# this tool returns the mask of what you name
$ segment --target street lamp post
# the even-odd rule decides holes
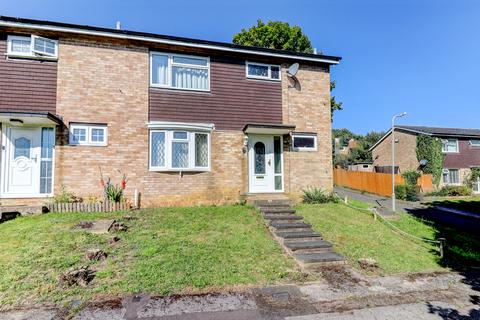
[[[408,114],[404,111],[403,113],[396,115],[395,114],[392,118],[392,125],[391,129],[392,139],[392,211],[395,212],[396,210],[396,205],[395,184],[395,120],[398,118],[403,117]]]

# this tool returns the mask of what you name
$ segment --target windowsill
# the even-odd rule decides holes
[[[293,148],[292,150],[296,152],[314,152],[318,151],[317,148]]]
[[[179,88],[167,86],[163,86],[159,85],[150,84],[150,88],[157,89],[172,90],[176,91],[180,91],[196,93],[211,93],[211,90],[190,89],[188,88]]]
[[[69,143],[69,146],[76,147],[106,147],[109,145],[105,143],[106,144],[75,144]]]
[[[149,171],[152,172],[180,172],[178,173],[185,172],[210,172],[211,170],[210,168],[206,168],[190,169],[170,168],[172,169],[164,168],[149,168]]]
[[[277,79],[267,78],[259,77],[247,76],[246,79],[249,80],[259,80],[266,81],[277,82],[281,82],[281,79]]]
[[[58,57],[39,56],[24,55],[18,54],[6,53],[5,56],[9,58],[27,60],[33,60],[52,61],[58,61]]]
[[[446,152],[448,151],[442,151],[443,154],[457,154],[461,152],[458,151],[452,151]]]

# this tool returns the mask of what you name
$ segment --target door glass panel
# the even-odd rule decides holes
[[[274,166],[275,174],[279,174],[282,172],[281,163],[281,141],[280,137],[274,137]]]
[[[15,139],[14,146],[14,159],[19,158],[17,157],[25,157],[30,158],[30,153],[31,141],[24,137],[19,138]]]
[[[264,174],[266,173],[265,162],[265,145],[261,142],[257,142],[254,146],[254,170],[255,174]]]
[[[275,190],[282,190],[282,177],[281,175],[277,175],[276,177],[275,175]]]
[[[40,175],[40,193],[44,194],[47,193],[47,194],[52,192],[52,169],[53,153],[53,149],[55,144],[54,129],[52,128],[42,128],[41,152]]]

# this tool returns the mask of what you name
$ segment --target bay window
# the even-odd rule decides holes
[[[163,87],[177,89],[203,91],[210,91],[210,62],[208,57],[201,57],[162,53],[152,52],[151,55],[151,82],[151,86],[156,87]]]
[[[152,129],[150,132],[150,164],[149,166],[151,171],[210,171],[210,134],[205,132],[199,132],[179,130],[170,130]]]

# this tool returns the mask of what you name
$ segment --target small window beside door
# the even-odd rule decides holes
[[[100,146],[107,146],[107,132],[108,132],[106,124],[84,124],[76,123],[74,124],[70,124],[69,137],[69,141],[70,145],[77,145]]]
[[[317,138],[316,134],[293,134],[292,138],[293,140],[292,145],[294,150],[297,151],[316,151],[317,149]]]

